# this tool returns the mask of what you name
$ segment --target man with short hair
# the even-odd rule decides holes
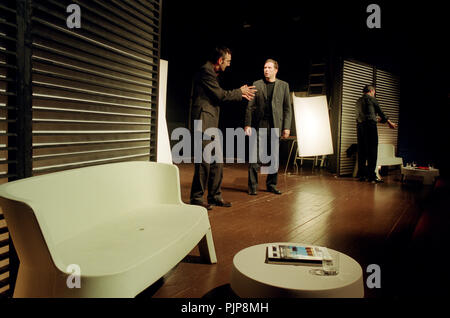
[[[250,137],[252,133],[252,127],[256,129],[257,133],[257,147],[256,151],[257,155],[257,162],[250,162],[248,172],[248,191],[249,195],[256,195],[258,184],[258,171],[261,162],[260,153],[260,147],[264,147],[271,156],[278,162],[278,153],[271,152],[277,152],[278,148],[274,149],[271,146],[271,139],[281,137],[279,132],[282,128],[282,137],[287,138],[290,134],[292,114],[292,105],[288,83],[277,78],[276,77],[278,70],[278,62],[272,59],[267,59],[264,65],[264,78],[253,83],[257,90],[255,99],[249,102],[247,107],[245,119],[245,133]],[[281,194],[281,191],[276,187],[278,178],[278,171],[269,171],[266,180],[266,190],[275,194]],[[260,128],[266,129],[267,137],[265,141],[261,138],[261,133]],[[278,133],[276,136],[272,136],[272,128],[277,129]]]
[[[380,123],[387,123],[391,129],[395,129],[397,125],[391,122],[387,116],[383,113],[375,96],[376,91],[374,86],[370,85],[366,85],[363,90],[363,96],[359,98],[355,106],[355,112],[357,124],[358,156],[358,176],[360,181],[365,181],[366,179],[370,182],[375,183],[384,182],[380,179],[376,177],[376,167],[378,148],[377,113],[380,117]]]
[[[244,98],[248,100],[252,100],[255,94],[255,87],[244,85],[242,87],[231,90],[226,90],[222,89],[217,78],[220,72],[224,72],[227,67],[231,65],[231,50],[225,47],[216,47],[207,61],[200,69],[194,77],[192,101],[192,120],[199,120],[202,126],[201,131],[203,133],[209,128],[218,128],[220,109],[221,105],[225,102],[239,102]],[[209,162],[203,158],[201,163],[195,163],[195,168],[190,197],[190,204],[203,206],[209,210],[212,209],[212,205],[226,207],[230,207],[232,203],[224,201],[222,197],[221,186],[223,175],[223,162]],[[206,189],[208,190],[207,205],[203,201],[203,196]],[[202,152],[211,141],[207,140],[202,142]]]

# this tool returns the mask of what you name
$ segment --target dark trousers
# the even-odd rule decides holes
[[[261,165],[261,162],[259,156],[259,149],[261,146],[260,142],[259,133],[258,129],[260,128],[267,128],[267,154],[271,154],[271,128],[273,128],[273,124],[269,121],[265,120],[261,120],[257,130],[257,158],[258,158],[256,163],[250,163],[248,169],[248,185],[249,191],[256,191],[258,186],[258,171]],[[278,178],[278,172],[271,174],[267,174],[266,185],[266,189],[272,189],[276,187]]]
[[[206,190],[208,190],[208,194],[207,198],[208,202],[214,201],[218,201],[222,200],[221,185],[223,177],[223,163],[207,163],[204,162],[200,163],[196,163],[195,166],[193,181],[192,183],[190,199],[191,203],[203,203],[203,196]]]
[[[191,203],[203,203],[203,197],[206,190],[208,191],[207,198],[208,202],[217,201],[222,201],[221,183],[223,179],[223,157],[220,149],[220,154],[214,152],[210,155],[217,155],[222,158],[220,163],[218,163],[213,160],[209,160],[205,163],[205,159],[202,155],[202,163],[195,163],[194,168],[194,174],[191,189],[190,199]],[[205,148],[211,141],[202,140],[202,154]]]
[[[378,145],[378,140],[377,123],[372,121],[368,121],[357,124],[358,155],[358,177],[365,177],[370,180],[376,179],[376,174],[375,172],[377,159]]]

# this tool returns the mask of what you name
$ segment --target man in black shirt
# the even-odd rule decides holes
[[[375,169],[377,160],[378,144],[377,119],[376,115],[379,114],[381,123],[387,123],[391,129],[395,129],[397,125],[391,122],[385,115],[381,109],[377,100],[375,97],[375,87],[370,85],[366,85],[363,90],[364,95],[359,98],[355,106],[355,112],[357,124],[358,156],[358,172],[359,180],[363,181],[367,180],[373,183],[378,183],[383,181],[377,178]]]
[[[260,138],[261,134],[260,128],[267,128],[267,134],[266,144],[267,153],[278,162],[278,148],[271,148],[272,127],[276,129],[277,133],[275,138],[278,143],[280,135],[279,131],[282,129],[282,137],[287,138],[290,134],[292,111],[292,104],[290,96],[288,83],[276,78],[278,70],[278,64],[275,60],[269,59],[265,62],[264,69],[264,78],[253,83],[257,90],[255,98],[248,103],[245,120],[245,133],[250,137],[252,133],[252,126],[258,132],[257,141],[258,147],[262,146],[261,141],[264,142],[264,138]],[[248,179],[249,195],[257,195],[258,177],[258,170],[260,163],[259,149],[257,149],[257,162],[249,162]],[[280,190],[276,188],[278,176],[278,171],[269,171],[267,176],[266,185],[267,191],[277,194],[281,194]]]

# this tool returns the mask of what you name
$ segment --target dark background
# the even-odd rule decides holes
[[[433,162],[443,168],[444,155],[449,144],[448,140],[449,118],[448,51],[445,44],[448,40],[448,4],[436,2],[377,1],[259,1],[255,0],[241,1],[208,0],[190,1],[164,0],[162,15],[162,37],[161,58],[169,61],[167,112],[169,130],[176,126],[187,126],[189,110],[189,100],[192,76],[204,60],[211,47],[219,43],[230,47],[233,51],[231,67],[222,75],[223,87],[236,88],[261,78],[264,61],[268,58],[275,58],[280,64],[278,77],[288,82],[292,91],[307,90],[310,63],[325,58],[332,61],[338,58],[351,58],[371,64],[400,76],[401,86],[401,97],[398,154],[408,161]],[[221,127],[242,127],[245,102],[225,106],[221,112]],[[366,12],[367,6],[376,2],[381,8],[381,29],[368,29],[366,19],[371,14]]]

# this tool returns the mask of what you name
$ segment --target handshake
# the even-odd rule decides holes
[[[242,93],[242,97],[250,101],[254,98],[255,94],[257,91],[255,86],[251,86],[245,85],[241,87],[240,88]]]

